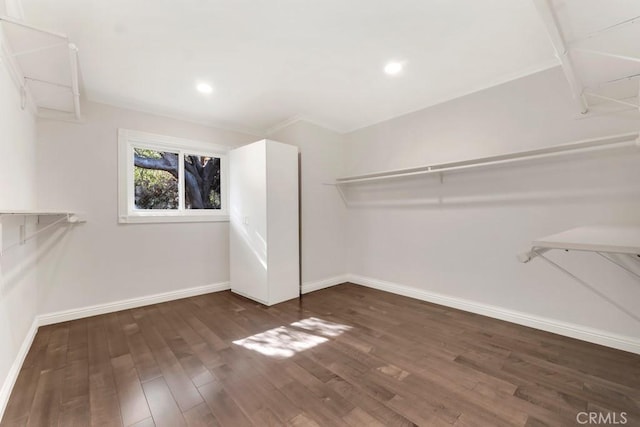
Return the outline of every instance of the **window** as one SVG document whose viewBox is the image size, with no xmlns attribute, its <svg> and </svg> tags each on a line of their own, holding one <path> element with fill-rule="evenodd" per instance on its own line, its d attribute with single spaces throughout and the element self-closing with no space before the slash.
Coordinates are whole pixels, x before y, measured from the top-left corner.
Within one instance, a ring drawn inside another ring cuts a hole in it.
<svg viewBox="0 0 640 427">
<path fill-rule="evenodd" d="M 226 148 L 205 143 L 121 129 L 119 133 L 119 223 L 144 222 L 171 222 L 228 221 L 228 189 Z"/>
</svg>

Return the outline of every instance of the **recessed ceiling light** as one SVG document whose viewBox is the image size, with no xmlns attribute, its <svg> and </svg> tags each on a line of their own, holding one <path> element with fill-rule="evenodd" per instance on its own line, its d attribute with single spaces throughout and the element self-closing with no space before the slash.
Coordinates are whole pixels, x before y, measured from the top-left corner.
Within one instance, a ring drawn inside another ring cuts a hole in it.
<svg viewBox="0 0 640 427">
<path fill-rule="evenodd" d="M 204 94 L 208 94 L 212 93 L 213 89 L 211 85 L 207 83 L 203 82 L 201 82 L 196 85 L 196 89 L 201 93 Z"/>
<path fill-rule="evenodd" d="M 396 75 L 400 73 L 402 71 L 403 67 L 403 63 L 399 62 L 390 62 L 385 65 L 384 70 L 386 74 L 391 75 Z"/>
</svg>

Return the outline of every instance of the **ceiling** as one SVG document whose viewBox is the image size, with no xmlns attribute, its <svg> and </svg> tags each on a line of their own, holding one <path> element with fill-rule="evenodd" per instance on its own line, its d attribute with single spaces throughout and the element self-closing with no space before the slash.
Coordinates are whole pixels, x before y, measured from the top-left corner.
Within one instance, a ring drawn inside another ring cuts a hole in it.
<svg viewBox="0 0 640 427">
<path fill-rule="evenodd" d="M 228 127 L 247 128 L 259 133 L 292 119 L 303 118 L 339 131 L 353 130 L 557 64 L 551 44 L 530 0 L 252 0 L 22 0 L 26 23 L 68 34 L 71 41 L 78 46 L 84 96 L 90 100 Z M 406 65 L 401 75 L 390 77 L 383 72 L 384 65 L 391 60 L 402 61 Z M 206 97 L 195 91 L 196 81 L 209 81 L 215 90 Z"/>
<path fill-rule="evenodd" d="M 217 125 L 261 133 L 299 117 L 344 133 L 559 64 L 544 27 L 531 0 L 270 0 L 133 0 L 22 0 L 26 23 L 68 34 L 79 49 L 84 96 L 89 100 Z M 638 0 L 553 0 L 553 5 L 569 40 L 627 18 L 638 8 Z M 391 60 L 404 62 L 404 70 L 397 76 L 387 76 L 382 69 Z M 201 95 L 194 87 L 203 80 L 215 87 L 211 95 Z M 583 61 L 578 53 L 572 53 L 576 62 Z M 625 52 L 638 44 L 626 43 Z"/>
</svg>

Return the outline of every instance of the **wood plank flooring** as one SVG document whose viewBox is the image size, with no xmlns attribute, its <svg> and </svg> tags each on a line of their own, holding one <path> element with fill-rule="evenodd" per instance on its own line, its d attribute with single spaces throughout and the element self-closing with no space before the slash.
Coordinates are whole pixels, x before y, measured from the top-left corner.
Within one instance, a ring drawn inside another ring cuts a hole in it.
<svg viewBox="0 0 640 427">
<path fill-rule="evenodd" d="M 623 411 L 628 425 L 640 425 L 640 356 L 350 284 L 344 284 L 269 308 L 225 291 L 41 328 L 25 361 L 0 426 L 8 426 L 334 426 L 510 426 L 575 425 L 578 412 L 615 413 L 618 419 Z"/>
</svg>

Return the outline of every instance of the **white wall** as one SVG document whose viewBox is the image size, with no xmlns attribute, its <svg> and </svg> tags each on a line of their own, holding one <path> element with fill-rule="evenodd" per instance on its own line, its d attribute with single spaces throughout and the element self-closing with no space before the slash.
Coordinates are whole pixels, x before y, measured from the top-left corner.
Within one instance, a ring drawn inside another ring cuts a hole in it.
<svg viewBox="0 0 640 427">
<path fill-rule="evenodd" d="M 83 102 L 84 124 L 40 120 L 38 124 L 38 148 L 37 152 L 39 200 L 42 207 L 86 212 L 87 223 L 61 230 L 40 243 L 44 246 L 56 240 L 40 261 L 38 271 L 40 313 L 49 313 L 218 283 L 229 281 L 229 227 L 227 222 L 163 224 L 118 224 L 117 187 L 117 129 L 123 128 L 232 146 L 237 146 L 260 138 L 253 136 L 88 102 Z"/>
<path fill-rule="evenodd" d="M 354 187 L 349 196 L 354 205 L 348 213 L 348 271 L 354 275 L 399 284 L 415 290 L 431 292 L 515 311 L 556 321 L 561 321 L 640 339 L 640 324 L 539 260 L 523 265 L 516 260 L 516 253 L 526 249 L 532 239 L 577 226 L 596 223 L 640 223 L 640 150 L 628 149 L 513 166 L 446 174 L 444 183 L 440 184 L 437 177 L 408 179 Z M 565 81 L 559 67 L 348 134 L 346 159 L 347 175 L 477 157 L 545 146 L 587 138 L 640 130 L 639 113 L 581 118 L 576 113 Z M 593 254 L 558 253 L 555 258 L 586 278 L 590 278 L 604 292 L 640 316 L 636 301 L 640 300 L 640 288 L 625 273 L 621 273 Z"/>
<path fill-rule="evenodd" d="M 27 210 L 36 208 L 35 120 L 29 112 L 21 110 L 20 96 L 17 87 L 12 81 L 4 64 L 0 64 L 0 210 Z M 0 343 L 0 415 L 2 411 L 12 378 L 6 381 L 21 346 L 27 337 L 37 310 L 35 273 L 34 265 L 36 254 L 36 246 L 34 241 L 15 247 L 3 253 L 0 259 Z M 5 248 L 19 240 L 19 226 L 26 224 L 30 232 L 35 227 L 33 218 L 18 217 L 14 218 L 3 217 L 0 242 Z"/>
<path fill-rule="evenodd" d="M 302 238 L 302 273 L 303 291 L 313 289 L 321 283 L 334 284 L 342 282 L 347 272 L 346 257 L 346 208 L 335 188 L 322 184 L 332 182 L 338 177 L 344 174 L 344 139 L 340 134 L 304 121 L 298 121 L 269 135 L 270 139 L 298 146 L 301 156 L 301 200 L 302 210 L 301 214 Z"/>
<path fill-rule="evenodd" d="M 29 112 L 20 109 L 21 102 L 18 88 L 13 82 L 4 64 L 0 63 L 0 181 L 2 185 L 0 193 L 0 208 L 17 210 L 22 209 L 33 209 L 36 204 L 36 186 L 35 173 L 36 169 L 35 152 L 35 120 Z"/>
<path fill-rule="evenodd" d="M 87 221 L 68 230 L 63 228 L 41 240 L 40 246 L 47 251 L 39 263 L 40 303 L 39 313 L 43 314 L 101 304 L 229 280 L 229 223 L 187 224 L 117 224 L 117 131 L 119 127 L 234 146 L 253 142 L 261 138 L 93 103 L 83 102 L 83 113 L 86 123 L 80 124 L 40 120 L 38 124 L 38 181 L 40 206 L 44 208 L 70 210 L 86 213 Z M 346 273 L 346 209 L 334 187 L 322 185 L 343 174 L 343 137 L 336 133 L 305 122 L 297 122 L 271 135 L 271 139 L 299 146 L 302 158 L 302 258 L 303 285 L 315 285 L 321 282 L 342 282 Z"/>
</svg>

